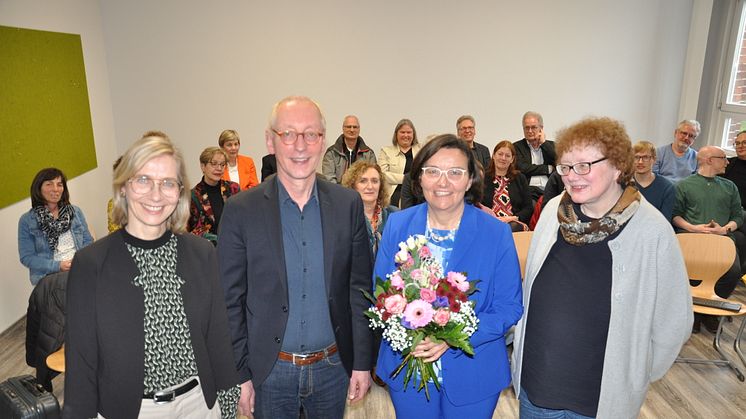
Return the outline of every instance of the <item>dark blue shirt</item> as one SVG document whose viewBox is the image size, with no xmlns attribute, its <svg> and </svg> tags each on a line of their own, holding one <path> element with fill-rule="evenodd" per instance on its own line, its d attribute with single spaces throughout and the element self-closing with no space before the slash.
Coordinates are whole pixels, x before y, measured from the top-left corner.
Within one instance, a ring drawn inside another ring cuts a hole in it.
<svg viewBox="0 0 746 419">
<path fill-rule="evenodd" d="M 282 352 L 307 353 L 321 350 L 335 342 L 327 299 L 324 266 L 323 237 L 319 202 L 316 184 L 308 201 L 302 210 L 291 198 L 282 183 L 278 181 L 278 194 L 283 235 L 283 244 L 288 288 L 289 316 L 282 345 Z"/>
</svg>

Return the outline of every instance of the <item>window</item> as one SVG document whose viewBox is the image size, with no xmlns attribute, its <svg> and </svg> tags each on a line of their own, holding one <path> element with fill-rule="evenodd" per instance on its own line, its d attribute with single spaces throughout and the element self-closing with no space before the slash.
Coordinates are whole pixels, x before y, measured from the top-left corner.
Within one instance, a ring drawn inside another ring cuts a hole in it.
<svg viewBox="0 0 746 419">
<path fill-rule="evenodd" d="M 723 82 L 722 96 L 719 105 L 721 135 L 720 146 L 729 150 L 734 150 L 733 144 L 736 134 L 741 130 L 746 128 L 746 9 L 743 0 L 736 3 L 736 9 L 738 13 L 734 14 L 739 19 L 733 19 L 731 25 L 731 40 L 729 44 L 729 52 Z"/>
</svg>

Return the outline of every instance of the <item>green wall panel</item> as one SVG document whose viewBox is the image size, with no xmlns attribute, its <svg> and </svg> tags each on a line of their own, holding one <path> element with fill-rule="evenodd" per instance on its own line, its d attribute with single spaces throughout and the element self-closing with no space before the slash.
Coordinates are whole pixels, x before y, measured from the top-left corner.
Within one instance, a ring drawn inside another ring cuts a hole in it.
<svg viewBox="0 0 746 419">
<path fill-rule="evenodd" d="M 0 180 L 0 209 L 30 196 L 29 188 L 35 174 L 42 168 L 51 166 L 60 168 L 67 176 L 68 180 L 97 167 L 95 148 L 80 35 L 60 33 L 0 26 Z"/>
</svg>

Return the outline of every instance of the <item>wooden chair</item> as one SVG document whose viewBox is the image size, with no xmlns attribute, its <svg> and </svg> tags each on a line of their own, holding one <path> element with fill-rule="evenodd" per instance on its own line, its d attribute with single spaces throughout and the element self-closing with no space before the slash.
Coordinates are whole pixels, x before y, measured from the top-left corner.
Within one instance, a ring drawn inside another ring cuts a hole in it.
<svg viewBox="0 0 746 419">
<path fill-rule="evenodd" d="M 53 353 L 49 355 L 46 359 L 46 363 L 49 368 L 55 371 L 61 372 L 65 372 L 65 349 L 64 344 L 60 349 Z"/>
<path fill-rule="evenodd" d="M 691 287 L 692 296 L 713 300 L 736 302 L 721 298 L 715 294 L 714 288 L 716 283 L 729 269 L 732 265 L 736 254 L 735 246 L 732 240 L 726 236 L 696 233 L 682 233 L 677 235 L 688 274 L 689 279 L 701 281 L 698 285 Z M 720 321 L 713 343 L 714 347 L 721 359 L 704 359 L 678 358 L 677 362 L 724 365 L 732 369 L 740 381 L 744 382 L 744 376 L 735 363 L 728 358 L 721 348 L 720 342 L 723 329 L 723 322 L 726 317 L 743 316 L 746 312 L 746 308 L 742 307 L 740 311 L 736 312 L 697 305 L 693 305 L 693 311 L 698 314 L 720 316 Z"/>
<path fill-rule="evenodd" d="M 526 263 L 529 246 L 533 235 L 533 231 L 523 231 L 519 232 L 515 232 L 512 234 L 519 260 L 521 273 L 521 277 L 524 278 L 525 274 Z"/>
</svg>

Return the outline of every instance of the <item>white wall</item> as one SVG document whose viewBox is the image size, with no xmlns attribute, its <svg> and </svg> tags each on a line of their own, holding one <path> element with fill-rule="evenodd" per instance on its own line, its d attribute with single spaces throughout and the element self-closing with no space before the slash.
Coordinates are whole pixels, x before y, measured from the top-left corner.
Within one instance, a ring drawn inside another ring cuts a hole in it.
<svg viewBox="0 0 746 419">
<path fill-rule="evenodd" d="M 624 121 L 633 139 L 644 138 L 659 144 L 669 142 L 676 122 L 687 115 L 679 115 L 693 2 L 703 0 L 536 0 L 532 2 L 476 0 L 467 3 L 447 0 L 336 0 L 298 1 L 220 0 L 208 3 L 184 0 L 0 0 L 0 24 L 82 34 L 99 168 L 69 182 L 73 202 L 82 207 L 99 236 L 105 233 L 105 205 L 110 193 L 110 163 L 147 129 L 162 129 L 182 146 L 188 160 L 192 185 L 200 178 L 197 156 L 205 146 L 216 144 L 218 134 L 225 128 L 237 129 L 242 136 L 242 152 L 258 160 L 266 153 L 262 135 L 272 103 L 289 94 L 307 94 L 320 102 L 328 118 L 328 143 L 338 136 L 343 115 L 355 112 L 361 119 L 362 135 L 375 150 L 389 143 L 395 123 L 404 116 L 413 120 L 423 140 L 428 134 L 454 131 L 455 118 L 468 112 L 477 118 L 477 140 L 491 147 L 501 138 L 521 139 L 520 115 L 528 109 L 543 112 L 548 134 L 586 115 L 607 115 Z M 4 274 L 0 279 L 0 331 L 23 315 L 30 290 L 26 270 L 18 263 L 15 233 L 10 233 L 0 246 Z M 16 232 L 18 217 L 30 206 L 28 200 L 0 211 L 0 229 Z"/>
<path fill-rule="evenodd" d="M 99 237 L 106 233 L 106 204 L 110 190 L 111 166 L 116 154 L 116 149 L 104 44 L 98 2 L 94 0 L 0 0 L 0 25 L 78 34 L 81 36 L 97 157 L 99 168 L 84 174 L 68 182 L 72 202 L 81 207 L 95 233 Z M 0 281 L 0 332 L 25 315 L 28 297 L 32 289 L 28 277 L 28 270 L 19 263 L 17 245 L 17 222 L 21 215 L 30 209 L 30 199 L 25 200 L 0 210 L 0 231 L 5 231 L 4 239 L 0 243 L 1 270 Z"/>
<path fill-rule="evenodd" d="M 119 152 L 147 129 L 162 129 L 180 143 L 188 159 L 191 184 L 199 179 L 198 153 L 206 146 L 216 144 L 218 135 L 224 128 L 236 128 L 242 136 L 242 153 L 252 156 L 258 164 L 265 151 L 263 132 L 272 103 L 289 94 L 306 94 L 320 101 L 328 120 L 327 144 L 340 134 L 343 115 L 355 112 L 360 118 L 363 138 L 376 150 L 390 142 L 395 123 L 402 117 L 412 118 L 422 140 L 429 134 L 453 131 L 456 117 L 468 112 L 477 118 L 477 140 L 491 148 L 500 138 L 521 139 L 521 114 L 528 109 L 542 111 L 549 134 L 586 115 L 607 115 L 624 121 L 633 139 L 644 138 L 659 144 L 669 143 L 678 115 L 693 0 L 579 0 L 569 1 L 537 0 L 532 2 L 477 0 L 466 3 L 442 0 L 321 1 L 233 1 L 201 2 L 133 0 L 125 2 L 101 1 Z"/>
</svg>

